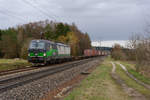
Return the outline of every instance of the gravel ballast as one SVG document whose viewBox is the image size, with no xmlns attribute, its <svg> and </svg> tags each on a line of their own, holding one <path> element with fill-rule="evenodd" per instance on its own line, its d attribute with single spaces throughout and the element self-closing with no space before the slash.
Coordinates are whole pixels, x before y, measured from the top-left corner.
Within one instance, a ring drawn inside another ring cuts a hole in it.
<svg viewBox="0 0 150 100">
<path fill-rule="evenodd" d="M 56 88 L 61 84 L 63 84 L 65 82 L 70 80 L 74 77 L 79 74 L 83 71 L 86 70 L 86 69 L 96 65 L 96 64 L 100 62 L 100 58 L 96 59 L 92 61 L 90 61 L 85 64 L 80 65 L 77 67 L 72 68 L 62 72 L 56 73 L 58 74 L 51 75 L 35 81 L 29 83 L 21 86 L 16 87 L 18 88 L 14 88 L 12 89 L 7 91 L 0 94 L 0 100 L 39 100 L 44 96 L 50 91 Z"/>
</svg>

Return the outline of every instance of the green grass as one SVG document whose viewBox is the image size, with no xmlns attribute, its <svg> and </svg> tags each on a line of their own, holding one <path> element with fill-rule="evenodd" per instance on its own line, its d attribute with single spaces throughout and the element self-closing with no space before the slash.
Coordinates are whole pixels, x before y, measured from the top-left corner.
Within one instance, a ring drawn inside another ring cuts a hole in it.
<svg viewBox="0 0 150 100">
<path fill-rule="evenodd" d="M 117 64 L 116 63 L 117 69 L 116 67 L 116 72 L 120 77 L 123 81 L 124 80 L 125 83 L 130 87 L 135 89 L 147 97 L 150 97 L 150 90 L 149 90 L 144 87 L 140 85 L 135 81 L 126 75 L 125 71 Z"/>
<path fill-rule="evenodd" d="M 110 56 L 109 56 L 105 59 L 108 61 L 116 61 Z"/>
<path fill-rule="evenodd" d="M 127 94 L 125 94 L 121 88 L 116 83 L 112 78 L 110 72 L 111 74 L 112 66 L 109 61 L 110 59 L 111 58 L 107 58 L 105 62 L 103 62 L 103 64 L 97 67 L 95 71 L 91 72 L 93 73 L 89 75 L 86 79 L 81 82 L 80 86 L 74 89 L 73 90 L 64 100 L 130 100 L 130 97 L 127 96 Z"/>
<path fill-rule="evenodd" d="M 20 60 L 12 59 L 0 59 L 0 71 L 10 70 L 24 67 L 28 66 L 32 65 L 25 60 L 24 60 L 18 59 Z"/>
<path fill-rule="evenodd" d="M 149 78 L 145 76 L 144 76 L 135 70 L 135 67 L 134 66 L 136 65 L 130 64 L 126 62 L 121 61 L 122 64 L 125 65 L 129 73 L 131 74 L 139 80 L 145 83 L 150 85 L 150 78 Z"/>
</svg>

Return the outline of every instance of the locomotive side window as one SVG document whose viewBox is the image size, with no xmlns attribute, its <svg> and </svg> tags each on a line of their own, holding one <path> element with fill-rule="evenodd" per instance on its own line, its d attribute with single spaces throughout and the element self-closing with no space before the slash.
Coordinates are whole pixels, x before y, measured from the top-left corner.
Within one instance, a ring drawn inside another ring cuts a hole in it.
<svg viewBox="0 0 150 100">
<path fill-rule="evenodd" d="M 50 44 L 50 49 L 52 49 L 52 44 Z"/>
<path fill-rule="evenodd" d="M 48 52 L 50 44 L 48 42 L 47 44 L 46 49 Z"/>
<path fill-rule="evenodd" d="M 61 50 L 61 46 L 59 44 L 59 50 Z"/>
<path fill-rule="evenodd" d="M 55 45 L 54 43 L 54 48 L 52 49 L 57 49 L 56 43 Z"/>
<path fill-rule="evenodd" d="M 55 49 L 55 45 L 53 44 L 52 43 L 52 48 Z"/>
</svg>

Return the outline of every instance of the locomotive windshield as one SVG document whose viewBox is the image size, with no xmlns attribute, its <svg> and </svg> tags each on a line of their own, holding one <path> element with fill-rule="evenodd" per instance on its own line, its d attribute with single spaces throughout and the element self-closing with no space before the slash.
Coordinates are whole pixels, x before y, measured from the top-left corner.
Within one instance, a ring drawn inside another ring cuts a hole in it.
<svg viewBox="0 0 150 100">
<path fill-rule="evenodd" d="M 38 41 L 33 41 L 30 43 L 30 47 L 28 48 L 33 49 L 44 49 L 45 47 L 45 43 L 40 41 L 36 42 Z"/>
</svg>

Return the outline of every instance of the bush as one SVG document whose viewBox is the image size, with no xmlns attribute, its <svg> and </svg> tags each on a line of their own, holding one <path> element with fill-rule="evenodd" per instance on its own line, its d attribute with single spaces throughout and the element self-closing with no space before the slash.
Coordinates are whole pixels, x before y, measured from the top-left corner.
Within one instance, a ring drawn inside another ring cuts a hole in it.
<svg viewBox="0 0 150 100">
<path fill-rule="evenodd" d="M 112 58 L 114 58 L 116 60 L 126 60 L 126 58 L 125 54 L 122 49 L 120 45 L 119 44 L 115 44 L 113 48 L 112 52 L 111 56 L 112 54 Z"/>
</svg>

